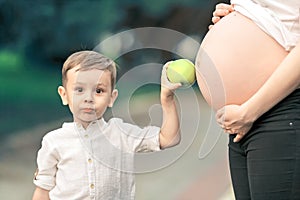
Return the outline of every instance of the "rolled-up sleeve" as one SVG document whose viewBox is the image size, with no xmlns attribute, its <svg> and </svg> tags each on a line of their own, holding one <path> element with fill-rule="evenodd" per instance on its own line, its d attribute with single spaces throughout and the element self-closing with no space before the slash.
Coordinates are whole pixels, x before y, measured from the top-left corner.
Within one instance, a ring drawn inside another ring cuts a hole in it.
<svg viewBox="0 0 300 200">
<path fill-rule="evenodd" d="M 55 185 L 55 179 L 57 168 L 58 158 L 58 154 L 53 144 L 51 141 L 48 137 L 44 137 L 42 143 L 42 145 L 37 155 L 37 164 L 38 168 L 37 170 L 33 181 L 35 185 L 46 190 L 51 190 Z"/>
<path fill-rule="evenodd" d="M 157 151 L 161 150 L 160 147 L 159 137 L 160 129 L 159 127 L 152 126 L 148 126 L 141 129 L 139 129 L 139 131 L 137 135 L 137 137 L 134 142 L 135 152 L 146 152 Z"/>
<path fill-rule="evenodd" d="M 124 141 L 126 141 L 129 149 L 134 152 L 144 152 L 159 151 L 160 149 L 160 145 L 159 138 L 160 128 L 155 126 L 149 126 L 142 128 L 138 126 L 122 122 L 124 121 L 120 119 L 113 119 L 109 121 L 111 125 L 112 122 L 113 126 L 110 127 L 113 127 L 118 128 L 119 132 L 118 135 L 120 134 Z M 110 131 L 114 132 L 113 130 Z"/>
</svg>

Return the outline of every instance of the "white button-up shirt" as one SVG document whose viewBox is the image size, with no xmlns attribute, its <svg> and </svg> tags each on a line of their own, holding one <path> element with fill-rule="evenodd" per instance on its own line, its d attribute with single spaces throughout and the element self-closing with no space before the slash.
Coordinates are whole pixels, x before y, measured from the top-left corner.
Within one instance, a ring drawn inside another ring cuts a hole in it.
<svg viewBox="0 0 300 200">
<path fill-rule="evenodd" d="M 80 200 L 89 199 L 102 200 L 134 199 L 135 190 L 134 177 L 134 169 L 133 164 L 134 152 L 155 151 L 160 150 L 159 146 L 159 137 L 160 127 L 149 126 L 142 129 L 137 126 L 125 123 L 121 119 L 113 118 L 106 123 L 103 119 L 90 124 L 86 130 L 75 123 L 64 123 L 62 127 L 45 135 L 42 142 L 42 146 L 38 153 L 37 160 L 38 169 L 34 181 L 35 185 L 44 189 L 49 190 L 50 199 L 54 200 L 65 199 Z"/>
</svg>

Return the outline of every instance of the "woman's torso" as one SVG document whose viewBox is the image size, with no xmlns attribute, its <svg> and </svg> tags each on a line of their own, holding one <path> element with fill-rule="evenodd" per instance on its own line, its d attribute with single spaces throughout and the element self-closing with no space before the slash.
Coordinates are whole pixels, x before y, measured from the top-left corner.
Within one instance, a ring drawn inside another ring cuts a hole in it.
<svg viewBox="0 0 300 200">
<path fill-rule="evenodd" d="M 263 31 L 251 20 L 237 12 L 233 12 L 225 17 L 214 26 L 207 34 L 202 43 L 196 59 L 197 79 L 198 84 L 203 95 L 207 102 L 216 110 L 227 104 L 241 104 L 250 98 L 263 84 L 270 76 L 287 54 L 288 52 L 271 37 Z"/>
</svg>

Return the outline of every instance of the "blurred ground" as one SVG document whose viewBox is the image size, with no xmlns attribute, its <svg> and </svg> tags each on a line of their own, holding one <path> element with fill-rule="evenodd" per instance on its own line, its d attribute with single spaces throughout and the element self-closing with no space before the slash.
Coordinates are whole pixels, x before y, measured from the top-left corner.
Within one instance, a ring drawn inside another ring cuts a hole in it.
<svg viewBox="0 0 300 200">
<path fill-rule="evenodd" d="M 211 112 L 198 93 L 197 96 L 197 102 L 189 95 L 187 90 L 181 90 L 179 100 L 180 106 L 185 109 L 181 111 L 184 116 L 188 115 L 193 117 L 193 113 L 198 112 L 195 108 L 195 103 L 199 105 L 201 116 L 198 126 L 197 132 L 188 129 L 194 129 L 193 120 L 186 117 L 182 119 L 182 141 L 180 145 L 171 149 L 141 157 L 137 157 L 136 166 L 147 166 L 156 162 L 165 164 L 155 168 L 146 173 L 141 173 L 136 176 L 137 185 L 136 200 L 152 200 L 156 199 L 169 200 L 234 200 L 230 183 L 227 159 L 227 136 L 223 133 L 214 147 L 207 156 L 199 159 L 199 150 L 207 131 L 217 131 L 218 127 L 211 121 Z M 47 132 L 60 126 L 63 120 L 60 120 L 45 124 L 41 124 L 37 127 L 14 134 L 6 140 L 4 145 L 0 149 L 0 199 L 14 200 L 27 199 L 31 199 L 34 188 L 32 181 L 33 176 L 36 166 L 35 162 L 36 152 L 39 148 L 42 136 Z M 152 99 L 148 97 L 144 97 L 138 101 L 141 105 L 136 105 L 136 112 L 132 114 L 134 118 L 135 114 L 140 119 L 147 119 L 139 112 L 145 112 L 138 107 L 143 107 L 146 99 Z M 161 113 L 152 111 L 154 116 Z"/>
</svg>

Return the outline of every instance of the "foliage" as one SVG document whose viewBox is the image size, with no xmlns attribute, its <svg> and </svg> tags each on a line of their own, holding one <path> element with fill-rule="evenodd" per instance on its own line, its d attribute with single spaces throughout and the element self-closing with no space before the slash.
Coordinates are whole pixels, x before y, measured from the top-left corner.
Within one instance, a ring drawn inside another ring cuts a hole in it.
<svg viewBox="0 0 300 200">
<path fill-rule="evenodd" d="M 66 57 L 75 51 L 94 48 L 96 44 L 108 34 L 113 34 L 133 28 L 148 26 L 170 28 L 186 34 L 202 35 L 207 31 L 207 27 L 210 22 L 210 14 L 217 0 L 107 0 L 4 0 L 0 0 L 0 95 L 1 107 L 0 124 L 4 133 L 17 130 L 25 126 L 30 126 L 36 123 L 59 117 L 66 113 L 67 108 L 60 114 L 61 106 L 56 93 L 56 88 L 59 83 L 61 66 Z M 117 62 L 122 64 L 122 74 L 141 59 L 150 59 L 165 60 L 170 56 L 164 52 L 146 51 L 140 52 L 134 52 L 121 58 Z"/>
</svg>

